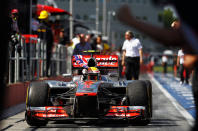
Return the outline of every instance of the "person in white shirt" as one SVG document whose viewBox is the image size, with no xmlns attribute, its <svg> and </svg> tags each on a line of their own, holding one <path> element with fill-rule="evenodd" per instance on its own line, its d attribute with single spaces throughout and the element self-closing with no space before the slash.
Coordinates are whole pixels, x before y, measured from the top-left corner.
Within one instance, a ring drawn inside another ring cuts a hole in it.
<svg viewBox="0 0 198 131">
<path fill-rule="evenodd" d="M 163 54 L 162 59 L 163 73 L 166 74 L 167 72 L 167 65 L 168 59 L 166 55 L 164 55 Z"/>
<path fill-rule="evenodd" d="M 76 34 L 76 35 L 72 40 L 73 44 L 72 45 L 73 50 L 77 44 L 80 43 L 80 34 Z"/>
<path fill-rule="evenodd" d="M 188 69 L 185 68 L 183 64 L 184 64 L 184 56 L 183 49 L 180 49 L 178 52 L 177 63 L 178 68 L 179 66 L 179 70 L 180 74 L 179 72 L 180 76 L 180 84 L 183 84 L 184 82 L 184 78 L 185 77 L 185 81 L 187 85 L 189 81 L 188 82 L 189 77 L 189 73 Z M 184 70 L 185 72 L 186 75 L 184 76 Z"/>
<path fill-rule="evenodd" d="M 131 31 L 127 31 L 125 34 L 125 39 L 126 39 L 123 44 L 122 51 L 123 49 L 122 60 L 122 66 L 126 66 L 126 71 L 125 75 L 127 80 L 137 80 L 139 79 L 140 65 L 141 64 L 143 63 L 143 53 L 142 48 L 143 48 L 139 40 L 140 39 L 134 38 L 134 37 L 133 33 Z"/>
</svg>

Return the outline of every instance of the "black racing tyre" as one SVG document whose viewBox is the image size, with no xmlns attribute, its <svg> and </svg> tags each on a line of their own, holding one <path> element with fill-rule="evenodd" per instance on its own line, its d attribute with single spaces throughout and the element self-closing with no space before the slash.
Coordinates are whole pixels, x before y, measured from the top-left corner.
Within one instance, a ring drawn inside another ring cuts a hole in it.
<svg viewBox="0 0 198 131">
<path fill-rule="evenodd" d="M 149 98 L 149 106 L 150 112 L 149 110 L 150 116 L 151 118 L 152 116 L 152 85 L 150 81 L 149 80 L 145 80 L 146 85 L 147 83 L 147 87 Z"/>
<path fill-rule="evenodd" d="M 145 106 L 146 108 L 146 118 L 142 120 L 143 119 L 137 119 L 128 121 L 132 124 L 137 125 L 147 125 L 150 121 L 150 115 L 148 110 L 150 101 L 149 98 L 147 87 L 147 83 L 143 81 L 136 80 L 132 82 L 127 85 L 127 89 L 126 92 L 128 99 L 128 105 L 133 106 Z"/>
<path fill-rule="evenodd" d="M 48 84 L 43 82 L 33 82 L 33 84 L 32 82 L 28 88 L 27 92 L 26 105 L 28 107 L 43 107 L 48 105 Z M 43 120 L 39 120 L 32 117 L 30 116 L 32 115 L 27 115 L 27 112 L 25 115 L 26 122 L 31 126 L 45 126 L 47 123 L 47 121 Z"/>
<path fill-rule="evenodd" d="M 127 85 L 127 89 L 126 92 L 128 97 L 129 103 L 129 105 L 134 106 L 144 106 L 148 105 L 148 99 L 147 86 L 145 82 L 136 80 L 132 82 Z"/>
<path fill-rule="evenodd" d="M 48 100 L 48 84 L 44 82 L 35 82 L 31 83 L 28 89 L 27 100 L 26 102 L 27 106 L 36 107 L 38 107 L 47 106 Z"/>
</svg>

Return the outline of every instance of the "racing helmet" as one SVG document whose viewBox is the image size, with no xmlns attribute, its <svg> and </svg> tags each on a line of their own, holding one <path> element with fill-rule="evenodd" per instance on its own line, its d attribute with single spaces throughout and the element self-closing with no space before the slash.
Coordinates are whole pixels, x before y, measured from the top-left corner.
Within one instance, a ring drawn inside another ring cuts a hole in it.
<svg viewBox="0 0 198 131">
<path fill-rule="evenodd" d="M 49 15 L 49 14 L 46 10 L 42 10 L 40 13 L 39 17 L 37 18 L 42 19 L 47 19 Z"/>
<path fill-rule="evenodd" d="M 96 80 L 94 81 L 100 80 L 100 70 L 99 72 L 98 68 L 94 67 L 89 67 L 88 70 L 88 80 Z"/>
<path fill-rule="evenodd" d="M 88 60 L 88 67 L 95 67 L 97 64 L 96 59 L 92 57 Z"/>
</svg>

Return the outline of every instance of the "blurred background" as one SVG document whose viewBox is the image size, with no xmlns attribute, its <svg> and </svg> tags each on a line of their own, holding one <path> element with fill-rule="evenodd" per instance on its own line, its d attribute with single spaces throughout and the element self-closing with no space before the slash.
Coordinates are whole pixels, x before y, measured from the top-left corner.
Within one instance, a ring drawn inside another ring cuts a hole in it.
<svg viewBox="0 0 198 131">
<path fill-rule="evenodd" d="M 127 30 L 132 30 L 136 38 L 139 38 L 143 46 L 144 58 L 144 62 L 145 68 L 152 68 L 152 71 L 161 72 L 163 71 L 162 62 L 162 56 L 165 55 L 168 57 L 168 72 L 173 72 L 173 66 L 175 57 L 177 56 L 178 48 L 168 47 L 156 42 L 152 40 L 147 36 L 130 27 L 126 26 L 122 24 L 118 21 L 116 12 L 123 4 L 127 4 L 130 8 L 135 18 L 141 21 L 149 23 L 156 25 L 160 27 L 171 28 L 171 23 L 178 19 L 175 11 L 173 7 L 169 6 L 162 7 L 158 6 L 159 7 L 154 6 L 152 0 L 27 0 L 13 0 L 8 3 L 9 11 L 16 8 L 19 12 L 18 24 L 21 34 L 34 34 L 34 24 L 35 20 L 39 22 L 38 17 L 42 10 L 47 10 L 50 14 L 49 18 L 49 22 L 52 28 L 54 41 L 53 42 L 53 46 L 62 45 L 66 46 L 66 58 L 70 55 L 68 51 L 71 41 L 74 43 L 74 39 L 76 35 L 82 33 L 86 35 L 90 35 L 92 38 L 92 42 L 98 36 L 102 36 L 102 42 L 106 44 L 107 51 L 110 54 L 117 54 L 121 57 L 121 51 L 122 45 L 125 39 L 124 35 Z M 64 71 L 59 71 L 63 73 L 68 73 L 69 71 L 68 66 L 66 62 L 64 66 Z M 56 51 L 56 48 L 52 49 Z"/>
<path fill-rule="evenodd" d="M 104 40 L 107 40 L 110 45 L 114 48 L 120 48 L 122 45 L 125 31 L 129 29 L 128 27 L 123 25 L 117 20 L 116 16 L 116 12 L 122 4 L 126 4 L 130 7 L 133 14 L 137 19 L 146 22 L 165 27 L 170 28 L 171 23 L 177 18 L 176 14 L 171 6 L 163 7 L 159 7 L 157 8 L 153 5 L 151 0 L 70 0 L 32 0 L 28 1 L 24 0 L 12 0 L 10 4 L 10 8 L 18 8 L 20 13 L 20 20 L 23 21 L 23 27 L 25 23 L 25 28 L 22 29 L 22 32 L 28 32 L 29 30 L 30 15 L 34 16 L 34 14 L 37 10 L 38 4 L 46 5 L 56 7 L 54 8 L 59 8 L 71 13 L 74 23 L 74 33 L 95 33 L 102 34 Z M 145 35 L 140 33 L 132 28 L 136 38 L 137 37 L 140 39 L 144 47 L 144 52 L 161 52 L 168 48 L 158 44 L 157 44 Z M 70 16 L 56 13 L 50 18 L 52 22 L 60 21 L 62 26 L 69 31 L 69 17 Z M 72 7 L 72 12 L 69 11 Z"/>
</svg>

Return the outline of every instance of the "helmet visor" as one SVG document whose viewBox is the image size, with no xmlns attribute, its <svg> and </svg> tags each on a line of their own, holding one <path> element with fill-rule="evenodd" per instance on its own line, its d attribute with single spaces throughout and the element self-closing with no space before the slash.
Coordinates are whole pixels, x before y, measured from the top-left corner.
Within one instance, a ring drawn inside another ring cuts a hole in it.
<svg viewBox="0 0 198 131">
<path fill-rule="evenodd" d="M 90 80 L 98 80 L 98 75 L 89 75 L 88 78 Z"/>
</svg>

